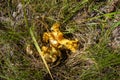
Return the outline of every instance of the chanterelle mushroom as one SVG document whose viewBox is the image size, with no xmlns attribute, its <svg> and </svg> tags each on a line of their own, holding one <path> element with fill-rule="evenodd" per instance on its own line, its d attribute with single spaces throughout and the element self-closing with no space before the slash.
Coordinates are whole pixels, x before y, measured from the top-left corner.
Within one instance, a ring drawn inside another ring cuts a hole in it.
<svg viewBox="0 0 120 80">
<path fill-rule="evenodd" d="M 58 23 L 57 23 L 53 24 L 53 26 L 51 28 L 51 32 L 45 32 L 43 35 L 43 41 L 49 44 L 50 45 L 49 48 L 45 46 L 42 47 L 42 53 L 46 60 L 48 60 L 45 58 L 48 58 L 48 55 L 50 59 L 51 57 L 51 62 L 55 62 L 57 60 L 57 56 L 60 57 L 61 57 L 61 53 L 59 49 L 62 48 L 66 47 L 64 48 L 71 50 L 69 51 L 75 52 L 77 48 L 78 44 L 78 40 L 77 39 L 73 40 L 69 40 L 64 38 L 63 35 L 63 33 L 59 30 L 60 24 Z"/>
</svg>

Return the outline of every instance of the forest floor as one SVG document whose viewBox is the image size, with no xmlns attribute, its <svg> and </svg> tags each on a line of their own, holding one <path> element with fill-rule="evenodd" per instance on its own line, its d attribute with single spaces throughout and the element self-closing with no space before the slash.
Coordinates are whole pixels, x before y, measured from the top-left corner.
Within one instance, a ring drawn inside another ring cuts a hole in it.
<svg viewBox="0 0 120 80">
<path fill-rule="evenodd" d="M 43 34 L 48 30 L 50 30 L 51 26 L 56 22 L 60 22 L 60 30 L 64 35 L 65 38 L 72 40 L 77 39 L 78 41 L 78 47 L 75 53 L 73 53 L 67 50 L 61 50 L 62 55 L 60 60 L 58 60 L 54 63 L 48 64 L 54 80 L 120 80 L 120 0 L 0 0 L 0 80 L 51 80 L 48 72 L 35 46 L 30 33 L 30 27 L 34 28 L 33 32 L 38 43 L 40 48 L 44 45 L 42 38 Z"/>
</svg>

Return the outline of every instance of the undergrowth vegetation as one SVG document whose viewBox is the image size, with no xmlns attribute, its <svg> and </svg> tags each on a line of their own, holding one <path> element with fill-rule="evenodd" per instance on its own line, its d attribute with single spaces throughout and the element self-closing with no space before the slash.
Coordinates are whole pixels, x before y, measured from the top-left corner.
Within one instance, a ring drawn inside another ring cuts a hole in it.
<svg viewBox="0 0 120 80">
<path fill-rule="evenodd" d="M 60 22 L 60 31 L 63 32 L 65 38 L 70 39 L 79 39 L 79 46 L 75 53 L 73 53 L 67 50 L 62 50 L 61 53 L 63 54 L 62 59 L 48 65 L 53 76 L 54 80 L 120 80 L 120 9 L 119 0 L 1 0 L 0 3 L 0 80 L 51 80 L 51 79 L 41 58 L 36 49 L 33 41 L 29 31 L 32 26 L 33 32 L 38 43 L 40 48 L 45 44 L 42 40 L 42 37 L 45 31 L 50 30 L 52 25 L 56 22 Z"/>
</svg>

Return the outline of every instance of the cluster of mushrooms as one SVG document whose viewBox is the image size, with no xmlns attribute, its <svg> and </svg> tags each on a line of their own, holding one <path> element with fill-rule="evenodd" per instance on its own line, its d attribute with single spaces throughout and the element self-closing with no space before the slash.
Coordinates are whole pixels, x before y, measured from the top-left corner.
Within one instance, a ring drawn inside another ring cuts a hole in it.
<svg viewBox="0 0 120 80">
<path fill-rule="evenodd" d="M 46 31 L 43 35 L 43 41 L 48 44 L 49 44 L 49 46 L 45 45 L 47 46 L 42 46 L 41 50 L 42 48 L 42 54 L 47 62 L 49 63 L 53 63 L 58 59 L 56 58 L 61 57 L 62 53 L 61 54 L 60 48 L 64 48 L 70 50 L 71 52 L 75 52 L 78 46 L 78 40 L 77 39 L 73 40 L 69 40 L 64 38 L 63 35 L 63 33 L 59 30 L 60 24 L 58 23 L 54 23 L 52 27 L 51 26 L 51 31 L 47 32 Z"/>
</svg>

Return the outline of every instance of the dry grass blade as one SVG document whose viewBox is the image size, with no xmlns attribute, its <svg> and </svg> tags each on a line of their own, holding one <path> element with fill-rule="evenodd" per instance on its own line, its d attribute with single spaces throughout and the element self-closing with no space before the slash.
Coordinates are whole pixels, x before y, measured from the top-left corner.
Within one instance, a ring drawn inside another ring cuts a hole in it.
<svg viewBox="0 0 120 80">
<path fill-rule="evenodd" d="M 47 64 L 47 63 L 44 58 L 42 54 L 41 56 L 41 50 L 37 42 L 33 33 L 32 29 L 30 27 L 30 34 L 34 43 L 35 46 L 37 50 L 43 61 L 47 70 L 50 75 L 51 79 L 54 80 L 51 73 L 48 65 Z"/>
</svg>

